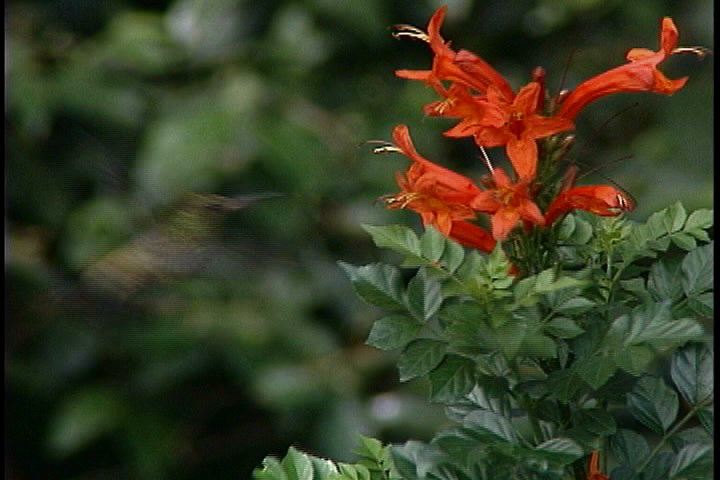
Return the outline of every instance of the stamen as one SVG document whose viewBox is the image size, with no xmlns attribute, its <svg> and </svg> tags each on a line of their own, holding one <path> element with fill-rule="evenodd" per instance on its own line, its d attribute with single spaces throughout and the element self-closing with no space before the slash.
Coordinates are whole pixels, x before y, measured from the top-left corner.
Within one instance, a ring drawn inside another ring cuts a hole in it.
<svg viewBox="0 0 720 480">
<path fill-rule="evenodd" d="M 671 52 L 672 54 L 681 53 L 691 53 L 697 55 L 702 59 L 707 55 L 712 55 L 712 51 L 710 49 L 703 47 L 680 47 L 675 49 Z"/>
<path fill-rule="evenodd" d="M 418 39 L 427 43 L 430 43 L 430 39 L 426 32 L 416 27 L 410 25 L 402 24 L 398 24 L 393 26 L 396 31 L 392 33 L 393 38 L 398 39 L 402 37 L 407 37 L 411 38 Z"/>
<path fill-rule="evenodd" d="M 403 153 L 401 149 L 398 147 L 394 145 L 389 144 L 387 145 L 382 146 L 378 147 L 375 147 L 372 151 L 372 153 L 376 154 L 392 152 L 399 153 Z"/>
<path fill-rule="evenodd" d="M 393 195 L 386 195 L 380 198 L 385 204 L 388 208 L 395 209 L 405 209 L 409 203 L 415 200 L 421 196 L 421 194 L 414 192 L 410 192 L 406 193 L 402 193 Z"/>
<path fill-rule="evenodd" d="M 480 150 L 482 154 L 484 162 L 492 174 L 494 175 L 494 169 L 488 156 L 485 150 L 482 146 L 479 146 Z"/>
<path fill-rule="evenodd" d="M 618 205 L 621 210 L 631 210 L 633 207 L 631 202 L 627 199 L 623 193 L 617 193 L 616 198 Z"/>
</svg>

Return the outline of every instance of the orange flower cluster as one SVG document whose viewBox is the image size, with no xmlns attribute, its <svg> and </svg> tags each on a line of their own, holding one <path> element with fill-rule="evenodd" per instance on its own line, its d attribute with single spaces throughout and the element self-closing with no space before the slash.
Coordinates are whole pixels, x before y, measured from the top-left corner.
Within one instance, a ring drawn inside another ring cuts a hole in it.
<svg viewBox="0 0 720 480">
<path fill-rule="evenodd" d="M 398 25 L 393 36 L 419 39 L 429 44 L 434 56 L 431 70 L 397 70 L 396 75 L 402 78 L 423 81 L 437 92 L 442 99 L 424 106 L 424 112 L 430 116 L 456 118 L 460 121 L 444 133 L 448 137 L 471 137 L 485 155 L 484 147 L 504 147 L 513 169 L 512 177 L 501 168 L 494 168 L 485 156 L 490 175 L 479 186 L 469 178 L 433 163 L 416 152 L 405 124 L 396 126 L 392 134 L 393 144 L 376 148 L 375 152 L 396 151 L 413 161 L 406 173 L 395 176 L 401 192 L 383 198 L 388 208 L 407 208 L 420 214 L 425 225 L 432 225 L 445 235 L 464 245 L 487 252 L 493 249 L 496 241 L 504 241 L 518 225 L 548 227 L 573 209 L 581 209 L 603 216 L 614 216 L 633 208 L 633 204 L 623 192 L 609 185 L 574 186 L 574 176 L 571 171 L 543 213 L 535 202 L 541 185 L 536 182 L 539 155 L 538 140 L 563 135 L 574 128 L 573 120 L 585 106 L 597 99 L 613 93 L 646 91 L 670 95 L 681 88 L 688 78 L 669 80 L 656 67 L 669 56 L 678 53 L 692 53 L 703 57 L 708 51 L 700 47 L 677 48 L 678 31 L 670 17 L 663 19 L 658 52 L 636 48 L 627 53 L 628 63 L 598 75 L 580 84 L 571 92 L 559 95 L 552 102 L 545 102 L 544 71 L 540 68 L 536 69 L 530 82 L 515 93 L 506 79 L 478 56 L 466 50 L 454 51 L 439 33 L 448 7 L 441 7 L 433 14 L 426 31 L 407 25 Z M 472 222 L 480 212 L 491 216 L 491 234 Z M 561 149 L 564 142 L 554 142 Z"/>
</svg>

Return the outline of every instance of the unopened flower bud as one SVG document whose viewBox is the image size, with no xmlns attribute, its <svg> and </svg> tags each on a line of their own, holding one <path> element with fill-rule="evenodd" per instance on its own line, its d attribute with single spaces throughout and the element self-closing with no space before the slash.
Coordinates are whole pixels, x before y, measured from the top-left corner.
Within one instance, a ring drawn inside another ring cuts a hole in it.
<svg viewBox="0 0 720 480">
<path fill-rule="evenodd" d="M 534 68 L 531 75 L 533 82 L 537 82 L 541 88 L 541 93 L 538 97 L 536 108 L 536 111 L 542 111 L 544 107 L 546 93 L 545 86 L 545 71 L 543 67 L 538 66 Z"/>
</svg>

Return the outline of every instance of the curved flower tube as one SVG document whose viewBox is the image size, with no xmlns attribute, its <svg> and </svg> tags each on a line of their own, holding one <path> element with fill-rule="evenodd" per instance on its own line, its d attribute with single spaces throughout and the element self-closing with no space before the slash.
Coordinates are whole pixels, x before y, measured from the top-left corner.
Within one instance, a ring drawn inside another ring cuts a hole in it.
<svg viewBox="0 0 720 480">
<path fill-rule="evenodd" d="M 702 57 L 709 53 L 707 49 L 700 47 L 676 47 L 679 34 L 673 21 L 669 16 L 662 19 L 660 38 L 660 49 L 655 52 L 642 48 L 631 49 L 626 56 L 629 63 L 612 69 L 594 77 L 578 85 L 562 102 L 556 115 L 572 121 L 582 109 L 590 103 L 600 98 L 610 94 L 622 92 L 641 92 L 648 91 L 668 95 L 672 94 L 684 86 L 688 77 L 684 77 L 674 80 L 668 79 L 663 73 L 658 70 L 657 66 L 670 56 L 679 53 L 692 53 Z"/>
<path fill-rule="evenodd" d="M 605 185 L 597 186 L 582 186 L 570 188 L 557 196 L 550 205 L 545 216 L 545 225 L 552 225 L 558 217 L 572 210 L 578 209 L 587 211 L 600 216 L 618 216 L 621 212 L 633 210 L 635 204 L 621 191 L 611 186 Z"/>
<path fill-rule="evenodd" d="M 480 93 L 485 93 L 489 85 L 494 85 L 501 90 L 507 98 L 512 98 L 512 89 L 506 79 L 483 60 L 471 52 L 464 50 L 456 52 L 450 48 L 450 42 L 445 42 L 440 33 L 440 28 L 447 12 L 447 5 L 436 10 L 429 22 L 426 33 L 419 29 L 408 25 L 396 25 L 397 32 L 393 35 L 397 38 L 405 36 L 422 40 L 429 44 L 434 54 L 432 70 L 399 70 L 395 72 L 398 77 L 416 80 L 422 80 L 435 87 L 443 80 L 458 83 L 474 89 Z"/>
</svg>

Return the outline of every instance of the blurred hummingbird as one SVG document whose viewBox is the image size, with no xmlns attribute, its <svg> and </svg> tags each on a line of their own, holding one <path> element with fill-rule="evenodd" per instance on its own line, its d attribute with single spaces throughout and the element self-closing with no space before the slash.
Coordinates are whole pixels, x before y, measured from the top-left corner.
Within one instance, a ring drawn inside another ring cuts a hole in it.
<svg viewBox="0 0 720 480">
<path fill-rule="evenodd" d="M 119 300 L 125 300 L 136 292 L 149 285 L 170 280 L 186 278 L 202 271 L 221 246 L 220 239 L 222 222 L 228 213 L 242 209 L 256 202 L 281 195 L 277 193 L 266 192 L 233 196 L 210 194 L 189 193 L 182 196 L 157 225 L 142 233 L 126 244 L 112 250 L 89 265 L 82 273 L 82 286 L 97 293 L 108 294 Z"/>
</svg>

